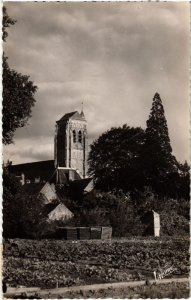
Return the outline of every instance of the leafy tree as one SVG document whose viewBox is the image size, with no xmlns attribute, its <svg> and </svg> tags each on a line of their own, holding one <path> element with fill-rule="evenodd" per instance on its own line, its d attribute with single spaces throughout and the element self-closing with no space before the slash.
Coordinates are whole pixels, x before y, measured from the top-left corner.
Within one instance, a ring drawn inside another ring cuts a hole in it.
<svg viewBox="0 0 191 300">
<path fill-rule="evenodd" d="M 4 7 L 3 5 L 3 27 L 2 32 L 3 30 L 3 35 L 2 37 L 4 42 L 5 42 L 8 35 L 6 28 L 10 27 L 10 25 L 14 25 L 16 22 L 16 20 L 11 19 L 8 15 L 6 9 L 5 5 Z"/>
<path fill-rule="evenodd" d="M 130 196 L 129 193 L 125 194 L 120 190 L 113 192 L 102 192 L 94 190 L 88 194 L 84 196 L 84 200 L 82 204 L 81 211 L 79 209 L 75 216 L 75 226 L 111 226 L 113 230 L 113 236 L 118 236 L 118 237 L 142 234 L 142 228 L 139 217 L 136 210 L 134 208 L 134 202 Z"/>
<path fill-rule="evenodd" d="M 186 160 L 184 164 L 179 163 L 179 177 L 180 187 L 179 196 L 184 198 L 188 200 L 190 199 L 190 167 L 187 162 Z"/>
<path fill-rule="evenodd" d="M 24 192 L 20 183 L 18 179 L 13 175 L 8 173 L 8 171 L 4 167 L 3 178 L 3 237 L 7 238 L 24 237 L 34 236 L 39 226 L 39 216 L 41 212 L 41 207 L 35 196 L 28 195 Z"/>
<path fill-rule="evenodd" d="M 11 175 L 6 172 L 6 169 L 4 169 L 3 176 L 3 237 L 5 238 L 18 237 L 21 233 L 20 221 L 21 215 L 20 206 L 20 202 L 17 196 L 16 195 L 20 192 L 21 186 L 20 182 L 18 180 L 15 176 Z"/>
<path fill-rule="evenodd" d="M 29 76 L 23 75 L 11 69 L 8 64 L 7 59 L 3 52 L 3 123 L 3 144 L 9 144 L 13 142 L 13 136 L 16 129 L 25 125 L 29 117 L 31 117 L 31 109 L 34 105 L 35 102 L 34 95 L 37 89 L 33 82 L 29 80 Z M 22 223 L 21 225 L 22 214 L 20 209 L 22 205 L 21 192 L 20 190 L 21 186 L 17 178 L 7 172 L 6 168 L 4 168 L 3 177 L 3 237 L 15 237 L 22 236 Z M 6 7 L 3 7 L 3 34 L 2 38 L 5 43 L 8 35 L 7 28 L 15 24 L 16 21 L 10 18 L 7 13 Z"/>
<path fill-rule="evenodd" d="M 10 69 L 6 58 L 3 53 L 3 116 L 3 144 L 9 144 L 13 142 L 13 136 L 17 128 L 22 127 L 27 124 L 28 119 L 31 117 L 32 108 L 35 102 L 34 95 L 38 87 L 34 85 L 32 81 L 29 80 L 29 76 L 20 74 L 14 70 Z M 11 25 L 15 24 L 16 20 L 12 20 L 7 14 L 5 6 L 3 9 L 3 41 L 6 41 L 7 35 L 8 35 L 6 29 Z"/>
<path fill-rule="evenodd" d="M 124 194 L 120 192 L 119 193 L 117 197 L 117 203 L 116 207 L 109 212 L 109 217 L 110 223 L 113 229 L 113 236 L 120 237 L 130 236 L 135 235 L 142 235 L 143 231 L 143 226 L 141 225 L 140 218 L 136 210 L 135 209 L 132 199 L 129 194 L 127 195 Z"/>
<path fill-rule="evenodd" d="M 88 160 L 89 164 L 89 174 L 94 177 L 95 188 L 99 189 L 103 191 L 109 191 L 115 189 L 121 189 L 125 191 L 133 188 L 137 183 L 134 179 L 139 168 L 138 163 L 138 159 L 140 155 L 141 149 L 144 142 L 144 130 L 140 128 L 131 128 L 126 125 L 122 127 L 116 128 L 112 128 L 106 132 L 101 135 L 91 146 Z"/>
<path fill-rule="evenodd" d="M 165 117 L 163 105 L 159 94 L 157 92 L 154 96 L 151 110 L 149 118 L 147 121 L 147 125 L 145 139 L 145 143 L 143 149 L 141 158 L 142 168 L 142 173 L 141 175 L 144 179 L 144 185 L 152 187 L 157 193 L 162 194 L 166 194 L 168 191 L 168 179 L 173 173 L 176 177 L 178 170 L 178 164 L 175 157 L 172 154 L 172 149 L 170 144 L 170 140 L 168 132 L 167 122 Z"/>
</svg>

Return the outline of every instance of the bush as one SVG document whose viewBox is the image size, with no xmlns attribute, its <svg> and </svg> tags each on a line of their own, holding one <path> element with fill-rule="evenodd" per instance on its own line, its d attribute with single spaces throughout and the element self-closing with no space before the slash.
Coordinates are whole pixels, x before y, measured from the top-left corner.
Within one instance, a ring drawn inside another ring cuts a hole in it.
<svg viewBox="0 0 191 300">
<path fill-rule="evenodd" d="M 139 234 L 140 236 L 141 228 L 141 224 L 139 218 L 135 213 L 134 206 L 131 198 L 129 194 L 125 194 L 121 191 L 106 193 L 102 193 L 98 191 L 92 191 L 91 193 L 87 194 L 84 198 L 83 206 L 80 212 L 76 213 L 76 226 L 112 226 L 113 230 L 113 235 L 121 237 L 122 236 L 127 236 Z"/>
<path fill-rule="evenodd" d="M 157 194 L 152 191 L 149 187 L 145 187 L 144 192 L 135 191 L 132 195 L 135 207 L 135 214 L 142 216 L 146 212 L 150 210 L 154 210 L 156 212 L 160 214 L 161 232 L 162 235 L 171 235 L 169 236 L 175 235 L 180 236 L 189 234 L 190 205 L 186 199 L 174 199 L 166 197 L 159 198 Z"/>
<path fill-rule="evenodd" d="M 105 210 L 101 209 L 98 207 L 88 210 L 89 209 L 82 209 L 76 216 L 76 226 L 88 227 L 91 226 L 109 226 L 110 224 L 109 220 L 107 216 L 107 212 Z"/>
<path fill-rule="evenodd" d="M 21 188 L 21 185 L 19 181 L 15 176 L 7 174 L 6 170 L 4 170 L 3 175 L 3 236 L 4 238 L 11 237 L 18 237 L 22 234 L 20 224 L 21 213 L 20 209 L 19 200 L 18 194 Z"/>
<path fill-rule="evenodd" d="M 120 190 L 106 193 L 97 191 L 95 190 L 88 194 L 84 197 L 83 208 L 81 219 L 81 226 L 88 226 L 88 224 L 95 225 L 112 226 L 114 236 L 118 237 L 134 235 L 143 235 L 145 229 L 145 225 L 140 220 L 145 213 L 152 210 L 160 214 L 161 230 L 161 235 L 189 235 L 189 230 L 190 206 L 188 201 L 184 199 L 179 200 L 166 197 L 159 198 L 157 194 L 152 191 L 150 187 L 145 187 L 143 191 L 135 191 L 130 194 L 129 193 L 125 194 Z"/>
</svg>

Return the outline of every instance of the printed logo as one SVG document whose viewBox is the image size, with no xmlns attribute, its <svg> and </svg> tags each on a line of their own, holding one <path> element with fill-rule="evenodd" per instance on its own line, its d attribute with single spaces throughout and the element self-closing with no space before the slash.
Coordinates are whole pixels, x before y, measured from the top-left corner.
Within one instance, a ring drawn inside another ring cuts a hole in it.
<svg viewBox="0 0 191 300">
<path fill-rule="evenodd" d="M 171 266 L 169 267 L 166 266 L 164 269 L 160 269 L 158 272 L 154 271 L 154 274 L 155 280 L 160 280 L 171 274 L 177 270 L 177 269 Z"/>
</svg>

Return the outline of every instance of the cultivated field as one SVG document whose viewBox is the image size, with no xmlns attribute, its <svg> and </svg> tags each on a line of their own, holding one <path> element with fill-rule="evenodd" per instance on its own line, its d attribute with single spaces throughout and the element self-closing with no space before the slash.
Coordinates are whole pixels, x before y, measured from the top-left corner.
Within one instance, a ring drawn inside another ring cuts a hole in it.
<svg viewBox="0 0 191 300">
<path fill-rule="evenodd" d="M 159 274 L 169 268 L 172 270 L 166 278 L 179 277 L 187 277 L 189 273 L 189 240 L 168 238 L 158 239 L 144 238 L 132 238 L 128 240 L 126 239 L 106 241 L 95 240 L 83 241 L 45 240 L 22 240 L 20 239 L 4 241 L 4 275 L 11 286 L 18 286 L 23 285 L 29 287 L 34 286 L 44 288 L 50 288 L 102 283 L 117 282 L 154 279 L 153 271 Z M 144 294 L 150 293 L 153 294 L 160 290 L 156 287 L 146 287 L 134 292 L 134 294 L 144 292 Z M 189 291 L 185 289 L 184 284 L 180 284 L 179 289 L 180 298 L 185 296 Z M 177 290 L 170 284 L 164 288 L 167 288 L 165 296 L 170 297 L 168 293 Z"/>
</svg>

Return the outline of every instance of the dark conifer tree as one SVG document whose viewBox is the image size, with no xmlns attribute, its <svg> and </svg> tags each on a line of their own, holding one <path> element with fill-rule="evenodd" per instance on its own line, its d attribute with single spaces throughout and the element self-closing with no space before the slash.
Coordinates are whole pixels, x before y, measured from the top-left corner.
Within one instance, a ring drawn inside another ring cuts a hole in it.
<svg viewBox="0 0 191 300">
<path fill-rule="evenodd" d="M 170 144 L 170 140 L 168 131 L 167 122 L 165 117 L 163 105 L 159 94 L 157 92 L 154 96 L 152 105 L 151 112 L 147 121 L 147 126 L 146 130 L 147 138 L 147 143 L 150 139 L 150 141 L 155 142 L 162 152 L 168 156 L 172 153 L 172 149 Z"/>
<path fill-rule="evenodd" d="M 173 173 L 177 173 L 177 163 L 176 159 L 172 154 L 172 149 L 170 144 L 170 140 L 168 131 L 167 122 L 165 116 L 163 105 L 159 94 L 157 92 L 154 96 L 151 110 L 148 121 L 147 119 L 146 137 L 142 160 L 143 164 L 144 182 L 145 185 L 149 185 L 160 194 L 168 194 L 168 188 L 167 183 L 169 175 Z"/>
</svg>

